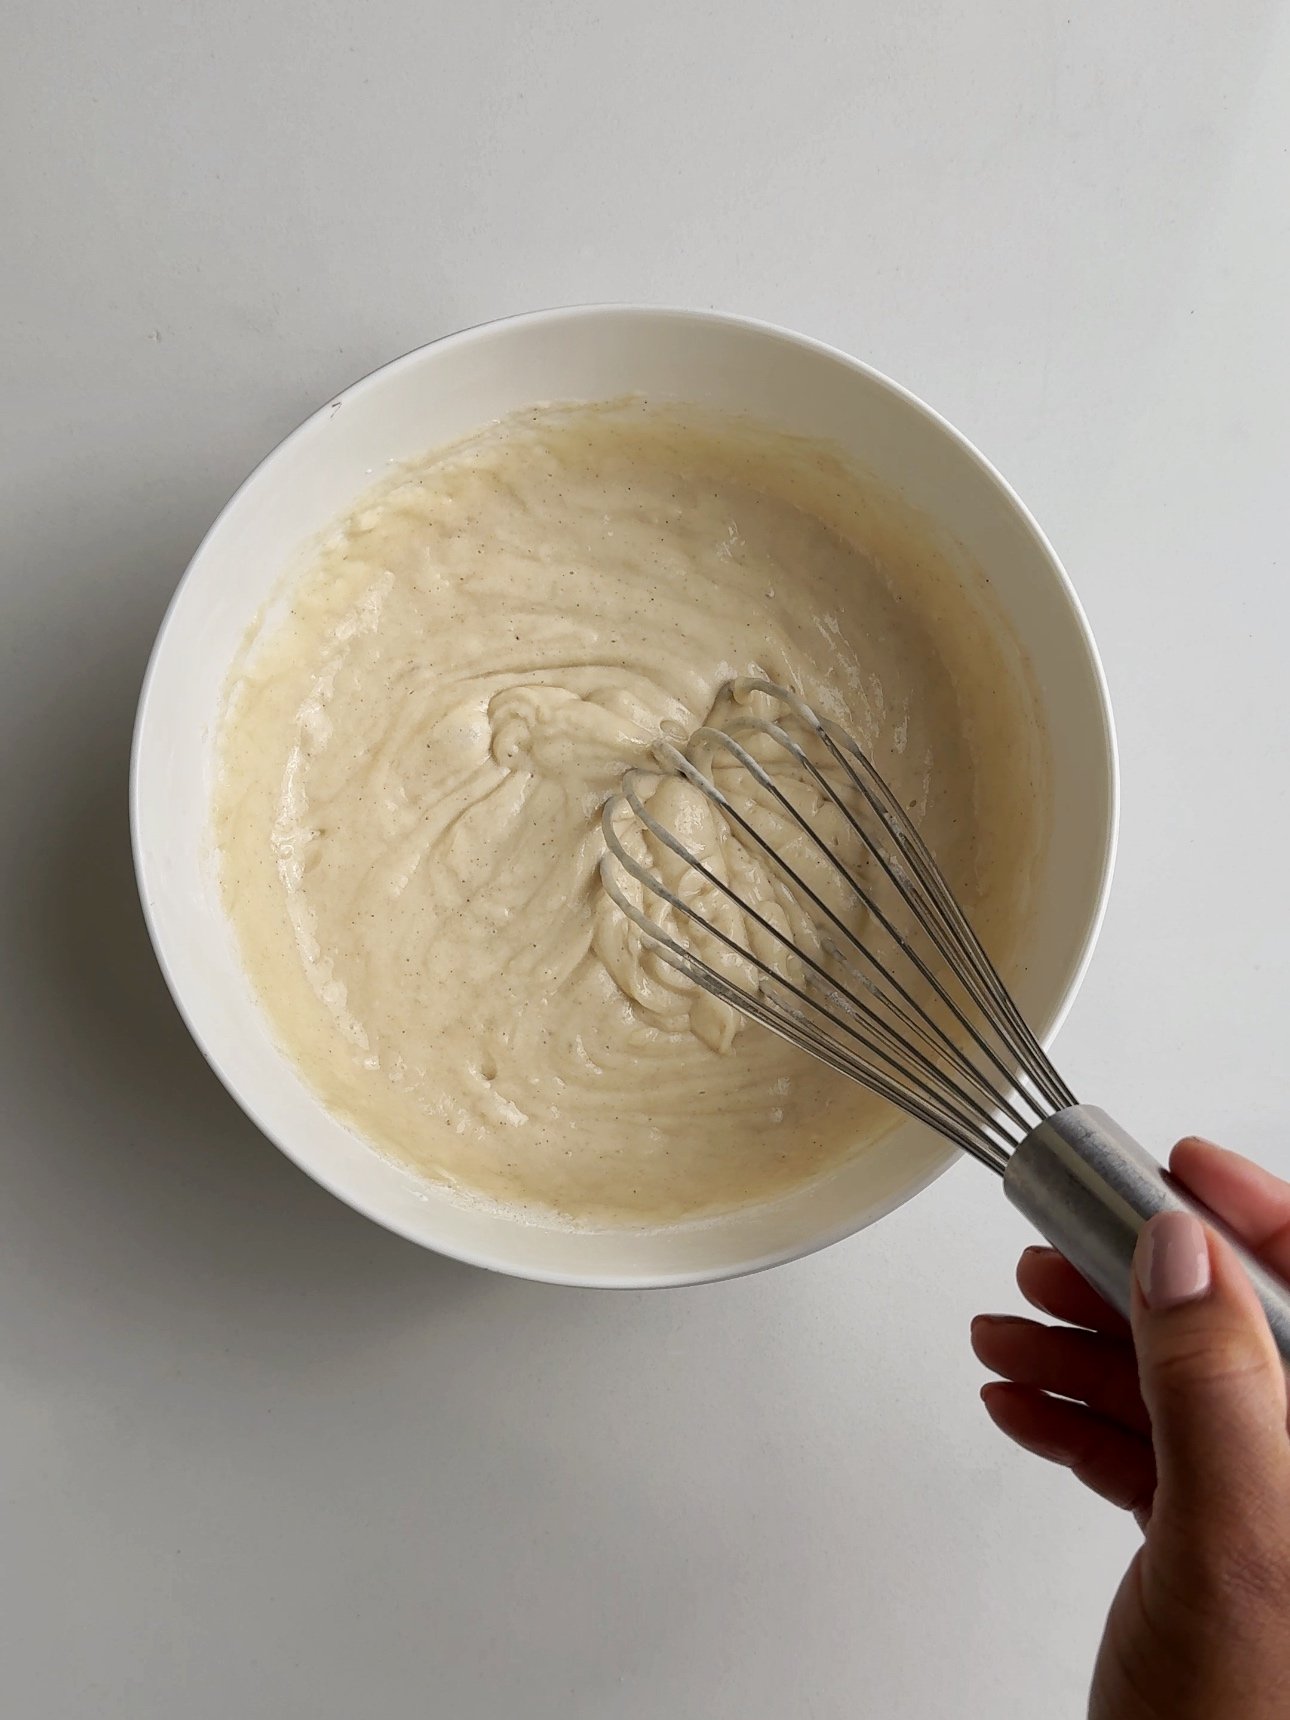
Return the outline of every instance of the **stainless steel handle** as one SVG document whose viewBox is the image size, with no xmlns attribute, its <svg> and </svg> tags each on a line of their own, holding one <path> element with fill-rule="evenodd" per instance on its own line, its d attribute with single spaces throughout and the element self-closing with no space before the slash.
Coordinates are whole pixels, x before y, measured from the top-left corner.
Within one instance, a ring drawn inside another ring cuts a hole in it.
<svg viewBox="0 0 1290 1720">
<path fill-rule="evenodd" d="M 1129 1312 L 1132 1256 L 1139 1231 L 1148 1218 L 1161 1211 L 1192 1211 L 1226 1236 L 1238 1252 L 1254 1286 L 1283 1359 L 1290 1365 L 1290 1288 L 1257 1262 L 1221 1221 L 1179 1187 L 1158 1162 L 1103 1111 L 1082 1104 L 1059 1112 L 1035 1128 L 1013 1155 L 1002 1178 L 1006 1195 L 1015 1207 L 1124 1315 Z"/>
</svg>

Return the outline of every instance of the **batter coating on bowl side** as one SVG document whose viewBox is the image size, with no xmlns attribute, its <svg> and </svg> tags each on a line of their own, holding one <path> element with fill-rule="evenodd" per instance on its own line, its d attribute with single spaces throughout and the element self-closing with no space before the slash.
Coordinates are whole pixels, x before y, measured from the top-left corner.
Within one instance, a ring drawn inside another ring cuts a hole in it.
<svg viewBox="0 0 1290 1720">
<path fill-rule="evenodd" d="M 895 526 L 837 459 L 811 445 L 735 423 L 623 403 L 527 413 L 397 473 L 329 537 L 256 630 L 230 683 L 214 808 L 222 890 L 247 970 L 281 1044 L 328 1106 L 384 1152 L 470 1196 L 582 1223 L 658 1224 L 768 1199 L 836 1164 L 886 1125 L 892 1114 L 863 1091 L 755 1026 L 718 1022 L 652 967 L 599 887 L 600 808 L 628 765 L 644 761 L 661 730 L 685 735 L 705 721 L 723 682 L 750 673 L 789 685 L 856 735 L 906 802 L 992 950 L 1005 965 L 1016 944 L 1042 839 L 1045 767 L 1015 649 L 932 545 Z"/>
</svg>

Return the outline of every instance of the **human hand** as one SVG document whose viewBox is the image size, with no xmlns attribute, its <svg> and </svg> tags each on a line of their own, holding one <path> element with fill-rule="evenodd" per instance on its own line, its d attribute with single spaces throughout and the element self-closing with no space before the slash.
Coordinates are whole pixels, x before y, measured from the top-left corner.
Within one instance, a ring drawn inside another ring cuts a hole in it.
<svg viewBox="0 0 1290 1720">
<path fill-rule="evenodd" d="M 1023 1448 L 1071 1469 L 1095 1493 L 1135 1513 L 1146 1537 L 1112 1603 L 1094 1675 L 1089 1720 L 1285 1720 L 1290 1714 L 1290 1444 L 1285 1373 L 1258 1302 L 1234 1252 L 1218 1234 L 1187 1215 L 1165 1214 L 1145 1226 L 1135 1254 L 1132 1320 L 1126 1323 L 1055 1250 L 1029 1247 L 1021 1257 L 1016 1278 L 1028 1302 L 1065 1324 L 1054 1326 L 1007 1316 L 978 1316 L 971 1342 L 980 1361 L 1003 1378 L 982 1388 L 993 1421 Z M 1214 1145 L 1190 1138 L 1176 1146 L 1169 1162 L 1174 1175 L 1274 1271 L 1290 1279 L 1290 1184 Z"/>
</svg>

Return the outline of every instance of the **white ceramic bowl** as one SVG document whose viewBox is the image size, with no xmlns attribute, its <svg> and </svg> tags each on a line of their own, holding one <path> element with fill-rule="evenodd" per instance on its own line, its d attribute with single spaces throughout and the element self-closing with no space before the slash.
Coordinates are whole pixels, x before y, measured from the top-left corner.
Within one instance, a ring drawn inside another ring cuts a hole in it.
<svg viewBox="0 0 1290 1720">
<path fill-rule="evenodd" d="M 1026 509 L 982 457 L 942 419 L 895 384 L 840 353 L 791 333 L 724 316 L 629 307 L 593 307 L 539 313 L 468 330 L 397 359 L 323 406 L 258 467 L 225 508 L 193 559 L 162 625 L 142 693 L 133 758 L 132 819 L 139 888 L 161 967 L 196 1040 L 225 1084 L 263 1131 L 311 1176 L 362 1213 L 413 1240 L 463 1260 L 533 1278 L 599 1286 L 669 1285 L 739 1274 L 797 1257 L 869 1224 L 921 1190 L 955 1155 L 920 1126 L 905 1124 L 832 1177 L 763 1209 L 650 1233 L 568 1231 L 464 1207 L 384 1159 L 325 1110 L 277 1049 L 241 968 L 213 881 L 207 834 L 214 732 L 222 685 L 250 621 L 296 551 L 364 492 L 384 470 L 533 402 L 607 399 L 635 392 L 754 415 L 783 429 L 830 441 L 959 544 L 966 565 L 987 569 L 997 598 L 1033 663 L 1052 751 L 1053 835 L 1017 997 L 1039 1033 L 1051 1035 L 1070 1003 L 1090 955 L 1110 883 L 1117 810 L 1115 746 L 1106 688 L 1088 627 L 1061 565 Z"/>
</svg>

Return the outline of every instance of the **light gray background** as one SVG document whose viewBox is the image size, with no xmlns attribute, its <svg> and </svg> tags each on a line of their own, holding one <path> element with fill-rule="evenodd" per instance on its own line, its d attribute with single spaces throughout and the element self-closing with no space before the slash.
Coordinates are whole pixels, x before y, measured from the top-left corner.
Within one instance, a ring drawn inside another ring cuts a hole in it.
<svg viewBox="0 0 1290 1720">
<path fill-rule="evenodd" d="M 1024 1236 L 990 1179 L 967 1164 L 870 1234 L 759 1280 L 653 1296 L 567 1292 L 500 1280 L 423 1255 L 341 1208 L 257 1137 L 193 1051 L 155 973 L 133 894 L 125 821 L 126 749 L 137 687 L 163 605 L 207 523 L 250 465 L 305 413 L 381 360 L 458 326 L 534 305 L 613 298 L 719 306 L 783 322 L 844 346 L 914 388 L 978 441 L 1029 501 L 1068 563 L 1104 649 L 1121 727 L 1125 804 L 1119 877 L 1099 956 L 1059 1048 L 1072 1081 L 1158 1145 L 1194 1126 L 1290 1169 L 1285 652 L 1290 451 L 1290 8 L 1281 0 L 1044 1 L 580 4 L 105 0 L 95 6 L 10 4 L 4 22 L 0 714 L 3 766 L 0 1268 L 0 1705 L 17 1720 L 323 1720 L 425 1714 L 463 1720 L 1031 1719 L 1077 1717 L 1103 1613 L 1135 1538 L 1114 1513 L 991 1433 L 965 1337 L 972 1310 L 1013 1305 L 1011 1261 Z"/>
</svg>

